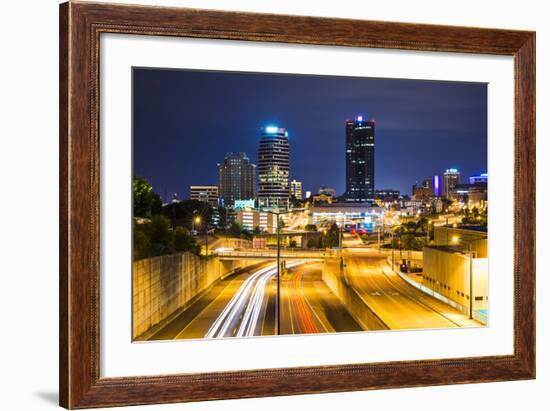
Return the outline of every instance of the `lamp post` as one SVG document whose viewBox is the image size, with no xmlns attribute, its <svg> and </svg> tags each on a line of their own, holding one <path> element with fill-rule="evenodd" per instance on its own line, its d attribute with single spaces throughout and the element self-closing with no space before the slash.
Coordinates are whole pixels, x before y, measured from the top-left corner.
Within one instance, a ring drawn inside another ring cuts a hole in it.
<svg viewBox="0 0 550 411">
<path fill-rule="evenodd" d="M 296 209 L 283 212 L 268 210 L 264 212 L 275 215 L 277 219 L 276 226 L 276 230 L 277 252 L 276 256 L 277 266 L 277 294 L 276 303 L 277 325 L 277 335 L 280 335 L 280 329 L 281 331 L 280 322 L 280 267 L 281 263 L 280 258 L 280 216 L 284 214 L 291 214 L 295 212 L 300 212 L 306 209 Z"/>
<path fill-rule="evenodd" d="M 468 242 L 469 269 L 469 319 L 473 319 L 473 303 L 474 299 L 473 290 L 473 257 L 475 253 L 472 249 L 472 242 Z M 459 244 L 464 245 L 464 241 L 463 241 L 458 237 L 456 236 L 452 238 L 452 242 Z"/>
<path fill-rule="evenodd" d="M 391 243 L 392 247 L 392 272 L 395 268 L 394 261 L 394 256 L 395 244 L 394 240 L 395 236 L 395 229 L 392 229 Z"/>
<path fill-rule="evenodd" d="M 205 256 L 208 257 L 208 225 L 205 221 Z M 195 216 L 197 217 L 193 218 L 193 233 L 195 230 L 195 224 L 199 225 L 201 222 L 202 221 L 200 216 Z"/>
<path fill-rule="evenodd" d="M 195 216 L 192 221 L 192 231 L 195 232 L 195 224 L 200 224 L 201 220 L 201 217 L 199 216 Z"/>
</svg>

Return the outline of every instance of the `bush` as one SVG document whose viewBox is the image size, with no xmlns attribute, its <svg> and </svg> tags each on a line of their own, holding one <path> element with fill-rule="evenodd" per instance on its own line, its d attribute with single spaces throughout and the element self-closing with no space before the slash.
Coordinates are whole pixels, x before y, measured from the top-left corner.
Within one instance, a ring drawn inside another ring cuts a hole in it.
<svg viewBox="0 0 550 411">
<path fill-rule="evenodd" d="M 175 231 L 171 229 L 169 219 L 162 215 L 154 215 L 150 222 L 140 224 L 134 223 L 134 235 L 133 252 L 135 260 L 156 256 L 188 251 L 196 254 L 200 254 L 200 246 L 187 230 L 179 226 Z"/>
</svg>

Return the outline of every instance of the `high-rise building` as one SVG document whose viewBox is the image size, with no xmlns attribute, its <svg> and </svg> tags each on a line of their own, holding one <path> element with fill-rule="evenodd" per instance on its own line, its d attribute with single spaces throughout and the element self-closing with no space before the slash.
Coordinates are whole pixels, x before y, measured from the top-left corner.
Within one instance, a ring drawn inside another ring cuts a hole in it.
<svg viewBox="0 0 550 411">
<path fill-rule="evenodd" d="M 223 163 L 218 164 L 219 178 L 219 196 L 224 206 L 232 206 L 236 200 L 243 200 L 254 199 L 256 195 L 256 165 L 252 164 L 245 153 L 228 153 L 225 157 Z"/>
<path fill-rule="evenodd" d="M 193 200 L 205 202 L 209 204 L 214 207 L 218 206 L 218 185 L 195 185 L 190 187 L 190 199 Z"/>
<path fill-rule="evenodd" d="M 290 167 L 290 150 L 288 137 L 288 133 L 285 128 L 280 128 L 276 126 L 266 126 L 262 131 L 260 138 L 258 154 L 258 199 L 261 207 L 272 208 L 288 208 L 290 195 L 290 185 L 289 181 Z"/>
<path fill-rule="evenodd" d="M 460 184 L 460 172 L 455 168 L 449 168 L 444 172 L 443 176 L 444 190 L 444 194 L 447 198 L 451 197 L 456 186 Z"/>
<path fill-rule="evenodd" d="M 345 124 L 346 130 L 346 185 L 345 200 L 351 202 L 372 202 L 375 198 L 374 166 L 375 152 L 375 124 L 373 120 L 366 120 L 360 115 L 353 119 L 348 119 Z"/>
<path fill-rule="evenodd" d="M 291 196 L 298 200 L 302 200 L 303 199 L 302 188 L 302 181 L 292 180 L 290 183 L 290 190 Z"/>
</svg>

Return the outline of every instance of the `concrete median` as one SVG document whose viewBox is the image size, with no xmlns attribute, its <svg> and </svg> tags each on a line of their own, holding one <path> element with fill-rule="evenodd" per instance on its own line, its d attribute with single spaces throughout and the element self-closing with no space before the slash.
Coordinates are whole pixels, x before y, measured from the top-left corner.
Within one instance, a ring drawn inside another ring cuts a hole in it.
<svg viewBox="0 0 550 411">
<path fill-rule="evenodd" d="M 331 258 L 325 258 L 323 266 L 323 280 L 331 290 L 340 300 L 350 314 L 360 325 L 365 330 L 386 330 L 390 328 L 384 322 L 369 306 L 355 289 L 349 285 L 344 275 L 341 260 L 338 256 Z"/>
</svg>

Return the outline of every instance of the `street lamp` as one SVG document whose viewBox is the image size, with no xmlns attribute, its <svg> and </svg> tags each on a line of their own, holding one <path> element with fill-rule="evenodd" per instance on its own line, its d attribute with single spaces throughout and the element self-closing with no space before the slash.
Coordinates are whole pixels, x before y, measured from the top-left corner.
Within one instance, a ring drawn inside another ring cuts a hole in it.
<svg viewBox="0 0 550 411">
<path fill-rule="evenodd" d="M 469 258 L 469 318 L 473 320 L 473 302 L 474 298 L 473 293 L 473 257 L 475 253 L 472 249 L 472 242 L 468 242 L 468 251 L 467 251 Z M 464 244 L 464 241 L 457 236 L 453 236 L 451 241 L 455 244 Z"/>
<path fill-rule="evenodd" d="M 201 220 L 200 216 L 197 216 L 193 218 L 192 223 L 192 231 L 195 232 L 195 224 L 200 224 Z"/>
</svg>

